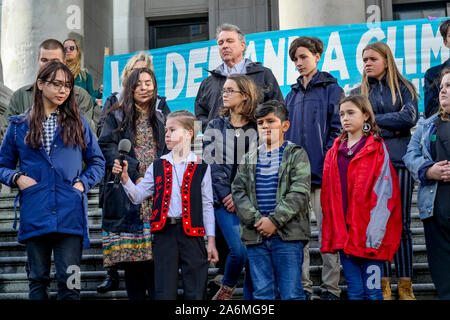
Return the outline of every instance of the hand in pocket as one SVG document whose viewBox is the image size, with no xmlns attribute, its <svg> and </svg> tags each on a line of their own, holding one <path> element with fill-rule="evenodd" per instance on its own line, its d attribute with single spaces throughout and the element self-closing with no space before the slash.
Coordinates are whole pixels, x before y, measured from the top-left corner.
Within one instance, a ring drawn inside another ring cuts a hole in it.
<svg viewBox="0 0 450 320">
<path fill-rule="evenodd" d="M 21 191 L 38 183 L 32 178 L 25 175 L 23 175 L 19 177 L 17 181 L 17 185 L 19 189 Z"/>
</svg>

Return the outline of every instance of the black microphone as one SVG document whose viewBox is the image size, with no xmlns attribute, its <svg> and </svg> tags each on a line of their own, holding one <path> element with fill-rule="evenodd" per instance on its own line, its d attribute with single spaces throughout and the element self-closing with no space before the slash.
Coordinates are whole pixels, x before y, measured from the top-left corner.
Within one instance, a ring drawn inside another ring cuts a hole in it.
<svg viewBox="0 0 450 320">
<path fill-rule="evenodd" d="M 126 154 L 128 154 L 131 149 L 131 144 L 130 140 L 126 139 L 121 139 L 118 145 L 118 151 L 120 154 L 120 159 L 119 157 L 120 163 L 120 164 L 123 168 L 123 162 L 125 159 Z M 114 188 L 118 188 L 121 176 L 121 173 L 117 174 L 116 174 L 114 178 Z"/>
</svg>

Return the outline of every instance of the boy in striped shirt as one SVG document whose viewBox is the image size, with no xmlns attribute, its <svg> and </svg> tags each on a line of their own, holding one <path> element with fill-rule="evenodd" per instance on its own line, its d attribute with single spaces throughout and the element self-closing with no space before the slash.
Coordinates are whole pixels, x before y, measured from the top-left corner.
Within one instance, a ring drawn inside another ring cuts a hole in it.
<svg viewBox="0 0 450 320">
<path fill-rule="evenodd" d="M 237 214 L 241 222 L 241 238 L 247 249 L 250 271 L 254 289 L 254 299 L 275 299 L 278 295 L 283 299 L 305 299 L 301 280 L 303 256 L 303 247 L 309 241 L 310 233 L 309 217 L 310 167 L 308 157 L 304 149 L 294 144 L 284 140 L 284 133 L 289 129 L 288 112 L 283 103 L 272 100 L 258 106 L 255 113 L 258 129 L 258 135 L 263 144 L 256 150 L 252 150 L 245 155 L 245 162 L 239 166 L 237 174 L 232 186 L 232 194 Z"/>
</svg>

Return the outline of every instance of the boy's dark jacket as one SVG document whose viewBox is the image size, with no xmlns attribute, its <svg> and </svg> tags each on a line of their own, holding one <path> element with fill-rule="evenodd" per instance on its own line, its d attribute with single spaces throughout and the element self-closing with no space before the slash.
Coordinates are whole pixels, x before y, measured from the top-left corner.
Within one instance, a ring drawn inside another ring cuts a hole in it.
<svg viewBox="0 0 450 320">
<path fill-rule="evenodd" d="M 277 226 L 278 230 L 277 232 L 283 241 L 303 240 L 308 241 L 310 237 L 309 206 L 310 182 L 310 166 L 307 154 L 303 148 L 292 143 L 288 143 L 284 151 L 278 174 L 278 187 L 276 199 L 277 206 L 273 212 L 269 215 L 269 219 Z M 261 148 L 251 151 L 245 155 L 245 162 L 239 166 L 236 176 L 232 184 L 232 195 L 237 214 L 240 220 L 241 239 L 244 245 L 254 245 L 262 242 L 263 237 L 256 229 L 254 225 L 262 216 L 258 209 L 256 194 L 256 166 L 258 154 Z"/>
<path fill-rule="evenodd" d="M 308 154 L 311 166 L 311 181 L 313 185 L 321 185 L 322 179 L 323 164 L 327 151 L 332 147 L 334 139 L 338 136 L 341 130 L 341 126 L 339 114 L 339 102 L 344 94 L 343 90 L 339 85 L 336 78 L 326 72 L 318 71 L 312 78 L 305 89 L 302 83 L 302 75 L 298 78 L 296 83 L 291 86 L 292 90 L 287 95 L 285 100 L 289 113 L 290 129 L 286 132 L 285 139 L 303 147 Z"/>
</svg>

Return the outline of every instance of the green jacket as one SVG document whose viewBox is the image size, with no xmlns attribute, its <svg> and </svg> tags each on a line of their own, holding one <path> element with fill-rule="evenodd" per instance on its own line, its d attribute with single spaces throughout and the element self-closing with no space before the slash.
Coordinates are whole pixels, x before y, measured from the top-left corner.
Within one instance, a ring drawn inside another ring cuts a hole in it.
<svg viewBox="0 0 450 320">
<path fill-rule="evenodd" d="M 310 188 L 310 165 L 306 151 L 293 143 L 289 143 L 284 150 L 282 161 L 279 168 L 278 175 L 278 188 L 276 198 L 277 205 L 274 211 L 270 213 L 269 218 L 278 229 L 277 234 L 285 241 L 302 240 L 309 241 L 310 235 L 310 208 L 309 204 Z M 259 149 L 245 155 L 245 162 L 238 167 L 237 173 L 232 185 L 232 195 L 235 208 L 240 221 L 241 238 L 244 245 L 254 245 L 262 242 L 263 237 L 253 226 L 262 216 L 258 209 L 256 194 L 256 166 Z"/>
<path fill-rule="evenodd" d="M 33 104 L 33 85 L 27 85 L 20 88 L 14 92 L 11 98 L 7 108 L 4 114 L 4 118 L 7 120 L 10 116 L 19 115 L 23 113 L 30 108 Z M 89 122 L 92 129 L 96 132 L 96 126 L 93 120 L 93 104 L 92 99 L 88 92 L 81 87 L 75 86 L 74 90 L 80 110 L 82 111 Z M 9 125 L 9 121 L 4 121 L 6 122 L 6 126 Z"/>
</svg>

